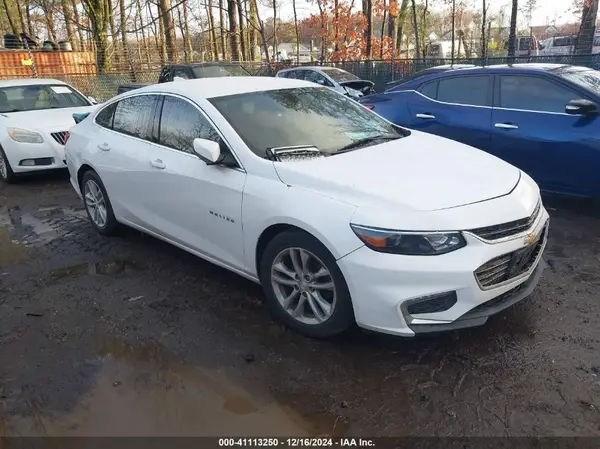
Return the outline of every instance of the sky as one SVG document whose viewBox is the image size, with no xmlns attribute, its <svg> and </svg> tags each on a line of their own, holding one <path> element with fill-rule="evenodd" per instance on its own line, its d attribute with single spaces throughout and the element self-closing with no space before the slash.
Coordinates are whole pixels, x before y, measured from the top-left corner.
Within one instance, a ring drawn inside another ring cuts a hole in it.
<svg viewBox="0 0 600 449">
<path fill-rule="evenodd" d="M 573 0 L 537 0 L 537 6 L 532 16 L 532 26 L 554 24 L 561 25 L 561 24 L 579 22 L 579 17 L 571 13 L 572 9 Z M 488 0 L 491 15 L 500 12 L 503 8 L 505 11 L 506 21 L 505 25 L 508 26 L 509 17 L 512 3 L 511 0 Z M 316 6 L 316 1 L 297 0 L 297 8 L 299 19 L 307 17 L 311 14 L 319 12 Z M 281 7 L 278 13 L 282 18 L 291 19 L 293 15 L 291 0 L 280 0 Z M 261 17 L 267 17 L 272 16 L 271 8 L 261 7 Z M 519 13 L 519 22 L 526 26 L 526 19 L 523 13 Z M 481 0 L 469 0 L 473 3 L 479 5 Z M 357 5 L 360 5 L 360 0 L 355 0 Z"/>
</svg>

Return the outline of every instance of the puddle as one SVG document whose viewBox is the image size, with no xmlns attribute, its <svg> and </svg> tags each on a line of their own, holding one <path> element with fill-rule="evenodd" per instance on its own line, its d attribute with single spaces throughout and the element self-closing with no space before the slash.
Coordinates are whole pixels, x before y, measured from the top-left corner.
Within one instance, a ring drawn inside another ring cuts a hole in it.
<svg viewBox="0 0 600 449">
<path fill-rule="evenodd" d="M 17 264 L 27 259 L 29 251 L 25 246 L 13 242 L 8 231 L 2 227 L 0 227 L 0 269 Z"/>
<path fill-rule="evenodd" d="M 131 261 L 119 260 L 105 263 L 95 262 L 91 262 L 78 264 L 51 270 L 50 271 L 50 277 L 55 280 L 84 275 L 116 275 L 130 271 L 136 271 L 142 268 L 141 266 Z"/>
<path fill-rule="evenodd" d="M 288 406 L 269 398 L 255 398 L 246 391 L 226 380 L 221 374 L 186 364 L 160 346 L 137 348 L 115 341 L 101 351 L 98 363 L 100 367 L 94 387 L 72 411 L 63 417 L 53 418 L 41 411 L 39 416 L 32 416 L 30 426 L 38 430 L 34 433 L 50 436 L 265 436 L 283 436 L 340 435 L 348 430 L 338 419 L 319 419 L 314 422 L 308 421 Z"/>
<path fill-rule="evenodd" d="M 0 226 L 6 229 L 18 243 L 28 246 L 34 244 L 46 244 L 59 237 L 58 229 L 60 226 L 60 220 L 78 219 L 86 217 L 84 209 L 55 207 L 48 207 L 31 210 L 25 210 L 18 206 L 13 207 L 0 208 Z"/>
</svg>

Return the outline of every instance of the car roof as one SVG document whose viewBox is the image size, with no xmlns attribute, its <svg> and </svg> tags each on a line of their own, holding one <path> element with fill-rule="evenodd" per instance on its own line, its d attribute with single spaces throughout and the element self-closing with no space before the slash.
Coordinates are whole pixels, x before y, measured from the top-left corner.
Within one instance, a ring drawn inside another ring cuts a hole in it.
<svg viewBox="0 0 600 449">
<path fill-rule="evenodd" d="M 307 81 L 292 79 L 271 77 L 249 76 L 230 76 L 222 77 L 202 78 L 169 82 L 150 85 L 121 95 L 128 96 L 127 94 L 138 94 L 146 92 L 151 93 L 169 93 L 178 94 L 192 98 L 213 98 L 231 95 L 272 90 L 306 87 L 318 88 L 321 87 Z"/>
<path fill-rule="evenodd" d="M 0 80 L 0 88 L 9 87 L 14 87 L 34 85 L 42 85 L 55 84 L 66 85 L 66 83 L 62 81 L 56 79 L 38 78 L 23 78 L 21 79 Z"/>
</svg>

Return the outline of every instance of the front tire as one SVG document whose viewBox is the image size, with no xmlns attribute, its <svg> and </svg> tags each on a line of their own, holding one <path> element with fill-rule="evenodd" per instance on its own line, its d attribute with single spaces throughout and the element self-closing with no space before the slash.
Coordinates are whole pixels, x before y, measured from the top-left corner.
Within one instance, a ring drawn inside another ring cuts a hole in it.
<svg viewBox="0 0 600 449">
<path fill-rule="evenodd" d="M 98 174 L 92 170 L 89 170 L 84 173 L 81 183 L 81 190 L 87 215 L 91 222 L 98 232 L 104 235 L 113 235 L 117 232 L 119 225 L 114 215 L 111 203 L 105 188 Z"/>
<path fill-rule="evenodd" d="M 297 332 L 306 336 L 316 338 L 328 338 L 342 333 L 354 325 L 355 321 L 350 294 L 344 278 L 333 256 L 319 241 L 310 235 L 301 231 L 287 232 L 276 235 L 267 245 L 260 261 L 260 279 L 273 317 Z"/>
<path fill-rule="evenodd" d="M 16 179 L 16 176 L 12 169 L 4 150 L 0 146 L 0 179 L 8 184 L 14 183 Z"/>
</svg>

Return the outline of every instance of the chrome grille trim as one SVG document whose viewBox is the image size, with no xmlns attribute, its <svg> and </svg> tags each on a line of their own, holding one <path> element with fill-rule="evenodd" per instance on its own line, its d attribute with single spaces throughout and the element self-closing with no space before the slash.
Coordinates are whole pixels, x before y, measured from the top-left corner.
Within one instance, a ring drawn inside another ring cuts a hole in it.
<svg viewBox="0 0 600 449">
<path fill-rule="evenodd" d="M 517 250 L 494 258 L 480 266 L 474 273 L 476 279 L 479 286 L 482 290 L 488 290 L 500 287 L 509 283 L 514 282 L 529 275 L 534 270 L 542 256 L 547 241 L 548 231 L 548 221 L 544 226 L 539 240 L 532 246 L 521 248 Z M 522 264 L 515 272 L 510 271 L 516 268 L 516 264 Z"/>
<path fill-rule="evenodd" d="M 61 132 L 57 132 L 51 133 L 52 138 L 59 144 L 64 146 L 66 143 L 69 133 L 68 131 L 63 131 Z"/>
<path fill-rule="evenodd" d="M 541 200 L 539 200 L 533 212 L 529 217 L 497 225 L 488 226 L 469 230 L 466 231 L 486 241 L 493 241 L 517 235 L 526 231 L 532 227 L 540 216 L 542 205 Z"/>
</svg>

